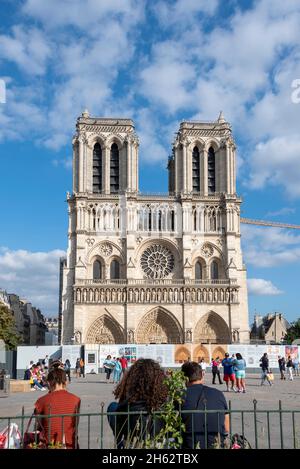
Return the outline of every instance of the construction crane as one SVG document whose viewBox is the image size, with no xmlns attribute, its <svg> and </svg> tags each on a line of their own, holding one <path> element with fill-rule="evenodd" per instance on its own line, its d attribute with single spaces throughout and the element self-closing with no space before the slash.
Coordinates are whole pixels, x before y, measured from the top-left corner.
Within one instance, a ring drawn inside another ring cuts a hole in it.
<svg viewBox="0 0 300 469">
<path fill-rule="evenodd" d="M 296 225 L 278 222 L 273 222 L 261 220 L 257 220 L 245 218 L 241 218 L 240 221 L 244 224 L 258 225 L 263 226 L 268 226 L 281 228 L 296 229 L 300 230 L 300 225 Z"/>
</svg>

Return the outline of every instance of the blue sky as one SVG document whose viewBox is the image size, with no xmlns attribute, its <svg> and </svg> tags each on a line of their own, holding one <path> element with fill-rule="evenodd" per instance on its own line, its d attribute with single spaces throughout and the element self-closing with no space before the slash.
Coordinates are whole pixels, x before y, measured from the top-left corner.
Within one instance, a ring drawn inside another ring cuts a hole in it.
<svg viewBox="0 0 300 469">
<path fill-rule="evenodd" d="M 57 312 L 58 294 L 58 259 L 65 251 L 67 244 L 67 219 L 66 192 L 71 190 L 71 141 L 77 116 L 87 107 L 93 116 L 126 116 L 134 119 L 140 140 L 140 186 L 142 191 L 167 191 L 166 163 L 173 138 L 181 120 L 215 120 L 221 108 L 227 120 L 231 122 L 238 149 L 238 190 L 245 201 L 242 208 L 244 217 L 282 221 L 299 225 L 300 200 L 300 103 L 291 102 L 293 80 L 300 79 L 300 5 L 298 0 L 227 1 L 215 0 L 126 0 L 26 0 L 20 1 L 2 0 L 0 6 L 0 78 L 6 83 L 6 103 L 0 104 L 0 155 L 1 161 L 0 198 L 1 219 L 0 242 L 0 287 L 24 296 L 49 316 Z M 298 294 L 300 274 L 300 231 L 243 226 L 243 250 L 248 272 L 250 318 L 255 311 L 263 314 L 277 310 L 282 311 L 290 321 L 299 317 Z"/>
</svg>

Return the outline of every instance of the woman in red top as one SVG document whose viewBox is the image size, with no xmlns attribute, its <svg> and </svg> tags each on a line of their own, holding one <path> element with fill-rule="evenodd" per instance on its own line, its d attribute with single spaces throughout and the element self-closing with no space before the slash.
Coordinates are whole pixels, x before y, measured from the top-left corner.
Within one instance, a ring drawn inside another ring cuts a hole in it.
<svg viewBox="0 0 300 469">
<path fill-rule="evenodd" d="M 66 390 L 66 383 L 67 379 L 65 371 L 59 368 L 55 368 L 50 371 L 47 378 L 49 386 L 49 393 L 38 399 L 35 404 L 35 414 L 48 416 L 49 415 L 57 415 L 59 416 L 49 418 L 45 417 L 40 419 L 40 426 L 44 433 L 47 445 L 51 444 L 59 446 L 64 444 L 68 450 L 78 448 L 77 431 L 79 417 L 63 417 L 58 415 L 64 414 L 79 414 L 81 399 L 75 395 L 70 393 Z"/>
</svg>

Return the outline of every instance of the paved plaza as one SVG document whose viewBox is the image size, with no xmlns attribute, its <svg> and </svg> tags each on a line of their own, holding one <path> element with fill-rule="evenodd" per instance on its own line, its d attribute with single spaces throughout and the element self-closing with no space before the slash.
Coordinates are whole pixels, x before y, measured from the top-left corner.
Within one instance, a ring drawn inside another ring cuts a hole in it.
<svg viewBox="0 0 300 469">
<path fill-rule="evenodd" d="M 257 444 L 259 448 L 279 448 L 283 439 L 283 447 L 290 448 L 295 446 L 300 448 L 300 377 L 295 377 L 294 381 L 281 381 L 276 374 L 274 384 L 271 388 L 268 384 L 260 387 L 260 375 L 259 371 L 255 374 L 249 374 L 246 381 L 247 389 L 246 394 L 229 393 L 225 392 L 225 396 L 234 411 L 252 411 L 243 415 L 239 412 L 232 413 L 232 432 L 241 433 L 244 426 L 244 434 L 254 447 L 255 445 L 255 421 L 253 410 L 253 400 L 257 399 L 257 416 L 256 420 Z M 108 403 L 113 400 L 114 384 L 106 384 L 104 374 L 88 375 L 84 378 L 72 378 L 72 383 L 68 387 L 69 391 L 81 397 L 81 413 L 86 414 L 101 413 L 101 403 L 104 402 L 104 412 L 106 411 Z M 81 416 L 79 427 L 79 442 L 81 448 L 87 448 L 90 438 L 90 448 L 114 448 L 114 441 L 111 429 L 108 425 L 106 415 L 102 418 L 98 416 Z M 30 415 L 35 401 L 45 393 L 38 391 L 23 393 L 17 393 L 0 399 L 0 417 L 15 417 L 21 415 L 23 405 L 26 417 Z M 281 418 L 279 412 L 269 414 L 269 423 L 266 410 L 278 410 L 280 399 L 282 403 L 282 409 L 289 412 L 283 412 Z M 211 385 L 211 373 L 207 372 L 205 384 Z M 217 384 L 216 388 L 224 391 L 226 386 Z M 7 420 L 0 422 L 2 430 L 7 424 Z M 282 435 L 280 431 L 280 417 L 282 421 Z M 20 426 L 20 422 L 15 418 L 11 421 L 16 421 Z M 293 415 L 292 410 L 297 411 Z"/>
</svg>

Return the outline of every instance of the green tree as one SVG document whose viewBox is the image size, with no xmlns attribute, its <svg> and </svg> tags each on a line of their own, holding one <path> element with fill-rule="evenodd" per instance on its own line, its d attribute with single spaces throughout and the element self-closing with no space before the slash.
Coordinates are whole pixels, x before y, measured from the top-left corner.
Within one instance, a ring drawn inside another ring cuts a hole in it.
<svg viewBox="0 0 300 469">
<path fill-rule="evenodd" d="M 291 327 L 288 329 L 286 334 L 284 338 L 284 340 L 288 342 L 288 344 L 292 344 L 293 341 L 300 338 L 300 317 L 298 320 L 292 323 L 291 322 Z"/>
<path fill-rule="evenodd" d="M 16 325 L 15 320 L 12 313 L 9 308 L 4 305 L 0 305 L 0 337 L 5 343 L 9 350 L 13 350 L 23 341 L 16 329 Z"/>
</svg>

